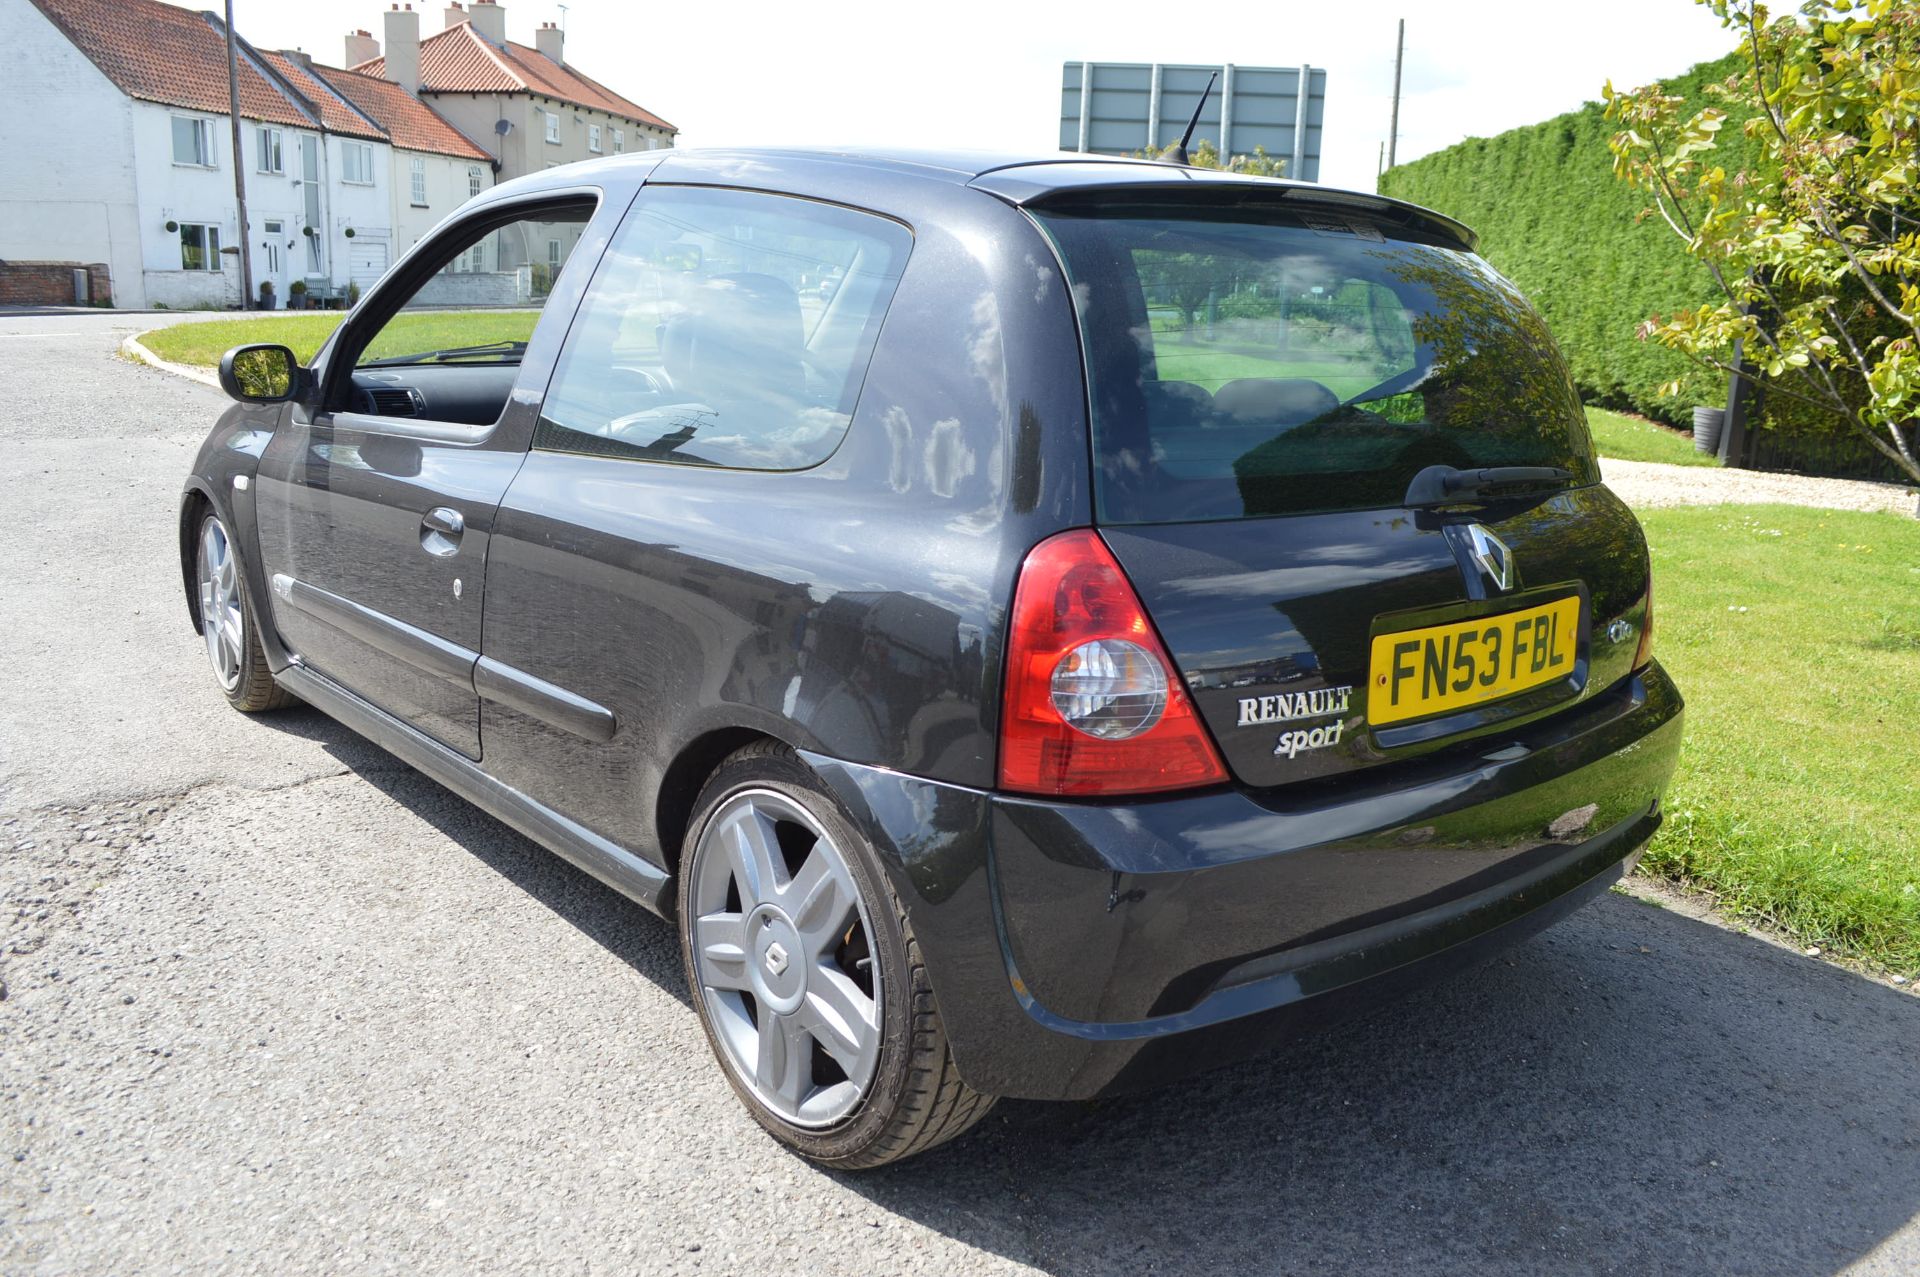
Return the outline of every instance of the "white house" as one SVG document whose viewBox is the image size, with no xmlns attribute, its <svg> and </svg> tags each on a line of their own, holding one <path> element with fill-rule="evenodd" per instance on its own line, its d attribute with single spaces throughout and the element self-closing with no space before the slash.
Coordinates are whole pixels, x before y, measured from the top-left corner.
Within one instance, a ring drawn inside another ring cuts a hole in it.
<svg viewBox="0 0 1920 1277">
<path fill-rule="evenodd" d="M 396 253 L 396 228 L 443 216 L 467 197 L 494 177 L 489 156 L 416 98 L 363 76 L 313 65 L 300 54 L 263 53 L 237 41 L 241 140 L 237 158 L 228 114 L 226 33 L 216 17 L 152 0 L 0 0 L 0 70 L 12 98 L 34 108 L 0 113 L 0 167 L 10 178 L 0 189 L 0 284 L 11 263 L 105 263 L 116 305 L 231 306 L 242 304 L 233 166 L 237 159 L 245 183 L 254 296 L 271 283 L 272 304 L 284 306 L 297 281 L 313 294 L 339 296 L 378 277 Z M 51 121 L 85 122 L 88 146 L 74 149 L 72 128 L 48 127 Z"/>
<path fill-rule="evenodd" d="M 433 108 L 446 121 L 487 148 L 501 180 L 604 155 L 672 147 L 677 132 L 675 126 L 590 77 L 567 59 L 562 31 L 550 21 L 537 27 L 532 46 L 507 39 L 506 8 L 495 0 L 476 0 L 468 5 L 452 0 L 443 11 L 443 30 L 422 39 L 419 14 L 407 0 L 399 0 L 383 12 L 384 47 L 365 29 L 346 37 L 346 61 L 356 71 L 394 83 Z M 493 270 L 526 262 L 510 261 L 485 266 Z"/>
<path fill-rule="evenodd" d="M 491 155 L 451 124 L 446 118 L 398 85 L 375 76 L 307 63 L 338 95 L 380 126 L 390 141 L 392 170 L 389 223 L 393 229 L 391 252 L 394 257 L 411 247 L 448 213 L 495 182 L 497 166 Z M 355 239 L 355 278 L 360 280 L 375 258 Z"/>
<path fill-rule="evenodd" d="M 0 78 L 15 109 L 0 113 L 0 162 L 8 176 L 0 188 L 0 261 L 97 262 L 107 265 L 112 281 L 139 281 L 143 263 L 139 213 L 134 193 L 133 103 L 27 0 L 0 0 Z M 90 152 L 87 163 L 78 163 L 72 130 L 53 122 L 86 121 Z"/>
</svg>

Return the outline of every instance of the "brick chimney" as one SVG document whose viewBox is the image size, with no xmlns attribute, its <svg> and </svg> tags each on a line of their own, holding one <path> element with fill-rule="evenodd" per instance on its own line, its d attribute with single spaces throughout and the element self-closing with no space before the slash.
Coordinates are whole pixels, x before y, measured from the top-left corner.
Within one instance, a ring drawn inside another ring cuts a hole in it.
<svg viewBox="0 0 1920 1277">
<path fill-rule="evenodd" d="M 419 16 L 409 3 L 393 5 L 385 15 L 386 78 L 412 93 L 418 92 L 420 82 L 420 59 Z"/>
<path fill-rule="evenodd" d="M 468 21 L 468 16 L 464 7 L 458 0 L 451 0 L 444 12 L 443 29 L 451 29 Z"/>
<path fill-rule="evenodd" d="M 554 22 L 544 22 L 536 32 L 536 50 L 556 64 L 564 65 L 563 50 L 563 33 Z"/>
<path fill-rule="evenodd" d="M 504 8 L 493 0 L 472 0 L 469 12 L 469 20 L 475 31 L 495 45 L 504 45 L 506 41 L 506 22 Z"/>
<path fill-rule="evenodd" d="M 350 68 L 379 57 L 381 48 L 380 42 L 372 37 L 370 32 L 363 30 L 356 30 L 346 34 L 345 41 L 344 66 Z"/>
</svg>

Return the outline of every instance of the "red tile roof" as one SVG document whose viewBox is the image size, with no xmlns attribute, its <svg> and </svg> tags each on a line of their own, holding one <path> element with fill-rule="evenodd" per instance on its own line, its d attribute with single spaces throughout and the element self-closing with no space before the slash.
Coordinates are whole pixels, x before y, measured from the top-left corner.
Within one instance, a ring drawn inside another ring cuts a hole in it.
<svg viewBox="0 0 1920 1277">
<path fill-rule="evenodd" d="M 572 68 L 555 62 L 530 47 L 508 41 L 504 46 L 492 44 L 466 23 L 460 23 L 422 41 L 419 55 L 422 92 L 529 92 L 584 108 L 603 111 L 671 132 L 678 131 L 671 124 Z M 356 66 L 353 71 L 384 78 L 386 68 L 384 56 Z"/>
<path fill-rule="evenodd" d="M 367 116 L 376 121 L 385 131 L 393 147 L 491 161 L 492 157 L 438 113 L 393 82 L 364 74 L 314 64 L 312 70 Z"/>
<path fill-rule="evenodd" d="M 132 98 L 225 115 L 229 104 L 225 32 L 201 14 L 154 0 L 34 0 L 43 13 L 117 86 Z M 240 114 L 245 118 L 300 127 L 314 127 L 314 120 L 255 66 L 244 47 L 237 62 Z"/>
<path fill-rule="evenodd" d="M 318 67 L 310 69 L 299 58 L 284 51 L 263 53 L 264 60 L 317 112 L 326 130 L 349 136 L 386 140 L 386 132 L 373 114 L 356 108 L 357 104 L 348 102 L 317 74 Z"/>
</svg>

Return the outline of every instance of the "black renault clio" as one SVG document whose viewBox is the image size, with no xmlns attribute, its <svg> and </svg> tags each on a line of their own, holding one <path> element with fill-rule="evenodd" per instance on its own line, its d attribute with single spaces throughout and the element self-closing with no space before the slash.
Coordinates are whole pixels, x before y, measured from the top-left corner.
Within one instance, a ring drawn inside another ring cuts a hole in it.
<svg viewBox="0 0 1920 1277">
<path fill-rule="evenodd" d="M 244 711 L 306 701 L 678 924 L 692 999 L 731 1085 L 769 1132 L 824 1164 L 866 1168 L 916 1153 L 968 1129 L 998 1097 L 1085 1098 L 1155 1083 L 1230 1058 L 1533 932 L 1616 880 L 1654 831 L 1681 735 L 1681 697 L 1651 655 L 1650 569 L 1635 518 L 1601 483 L 1577 394 L 1542 320 L 1449 218 L 1375 196 L 1151 163 L 1072 157 L 669 152 L 570 166 L 492 189 L 449 219 L 373 287 L 306 368 L 282 347 L 240 347 L 221 366 L 236 400 L 199 453 L 180 508 L 180 554 L 191 611 L 225 694 Z"/>
</svg>

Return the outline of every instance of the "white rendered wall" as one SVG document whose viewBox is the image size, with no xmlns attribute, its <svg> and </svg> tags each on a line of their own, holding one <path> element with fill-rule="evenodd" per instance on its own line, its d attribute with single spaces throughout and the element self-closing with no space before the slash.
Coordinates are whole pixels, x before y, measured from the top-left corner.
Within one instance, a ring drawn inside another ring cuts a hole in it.
<svg viewBox="0 0 1920 1277">
<path fill-rule="evenodd" d="M 6 108 L 0 117 L 0 247 L 0 260 L 106 262 L 117 305 L 144 306 L 129 100 L 27 0 L 0 0 L 0 84 L 4 84 Z M 78 145 L 83 121 L 85 146 Z"/>
</svg>

